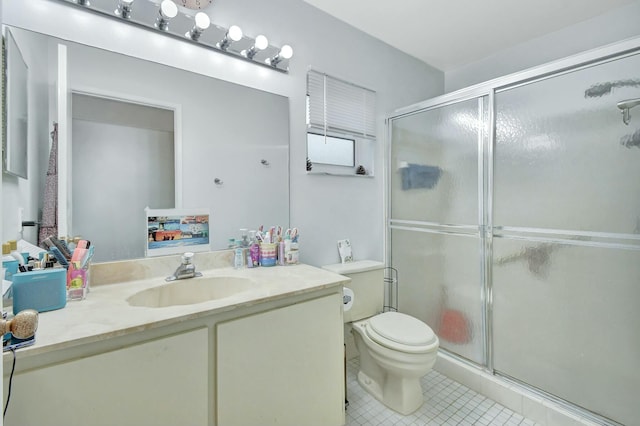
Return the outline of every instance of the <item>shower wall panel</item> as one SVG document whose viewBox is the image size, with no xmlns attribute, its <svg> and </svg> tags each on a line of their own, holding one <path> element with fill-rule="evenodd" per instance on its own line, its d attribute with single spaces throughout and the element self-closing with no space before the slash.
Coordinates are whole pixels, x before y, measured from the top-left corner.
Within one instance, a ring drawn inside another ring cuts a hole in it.
<svg viewBox="0 0 640 426">
<path fill-rule="evenodd" d="M 640 55 L 626 58 L 579 70 L 496 93 L 496 129 L 494 175 L 494 224 L 498 226 L 525 227 L 575 231 L 623 233 L 640 233 L 640 105 L 630 112 L 632 117 L 629 125 L 623 124 L 621 112 L 616 105 L 619 101 L 630 98 L 640 98 Z"/>
<path fill-rule="evenodd" d="M 640 311 L 637 306 L 640 296 L 640 250 L 582 246 L 570 243 L 566 244 L 516 240 L 507 238 L 495 238 L 493 275 L 494 365 L 497 371 L 626 425 L 637 425 L 640 413 L 637 401 L 640 372 L 636 365 L 640 357 L 640 334 L 636 331 L 640 321 Z"/>
<path fill-rule="evenodd" d="M 395 220 L 406 220 L 445 224 L 478 224 L 478 158 L 479 106 L 477 99 L 473 99 L 404 117 L 393 122 L 392 131 L 393 142 L 391 156 L 391 217 Z"/>
<path fill-rule="evenodd" d="M 640 298 L 640 114 L 626 125 L 616 104 L 623 99 L 640 98 L 640 56 L 635 55 L 587 67 L 500 91 L 495 96 L 496 121 L 494 154 L 493 217 L 494 230 L 492 275 L 493 305 L 493 367 L 497 373 L 506 375 L 623 424 L 639 424 L 640 407 L 632 400 L 640 387 L 640 374 L 635 366 L 640 356 L 639 311 L 636 306 Z"/>
<path fill-rule="evenodd" d="M 399 271 L 399 309 L 425 321 L 439 335 L 441 347 L 477 363 L 485 363 L 482 295 L 483 287 L 482 273 L 482 249 L 484 241 L 481 231 L 482 200 L 478 192 L 484 183 L 482 176 L 483 162 L 482 149 L 486 139 L 486 127 L 482 121 L 487 105 L 487 98 L 475 98 L 410 115 L 394 120 L 392 125 L 393 141 L 391 148 L 391 244 L 392 248 L 391 265 Z"/>
<path fill-rule="evenodd" d="M 401 312 L 407 313 L 427 323 L 439 337 L 441 347 L 480 364 L 484 363 L 483 328 L 483 314 L 481 301 L 481 249 L 479 237 L 471 235 L 453 235 L 398 229 L 393 229 L 392 234 L 392 244 L 394 248 L 393 265 L 399 272 L 399 282 L 401 286 L 398 305 Z"/>
</svg>

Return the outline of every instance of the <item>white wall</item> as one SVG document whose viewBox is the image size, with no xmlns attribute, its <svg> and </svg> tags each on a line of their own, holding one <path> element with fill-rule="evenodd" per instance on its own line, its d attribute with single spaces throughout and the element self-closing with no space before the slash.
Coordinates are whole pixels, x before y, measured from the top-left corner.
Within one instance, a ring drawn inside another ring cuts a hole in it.
<svg viewBox="0 0 640 426">
<path fill-rule="evenodd" d="M 447 93 L 472 85 L 559 59 L 581 52 L 640 35 L 640 2 L 637 1 L 597 17 L 504 50 L 474 63 L 446 72 L 445 77 L 445 89 Z"/>
<path fill-rule="evenodd" d="M 23 208 L 22 220 L 38 220 L 42 203 L 43 173 L 38 172 L 46 167 L 49 143 L 49 132 L 51 128 L 48 123 L 48 76 L 47 72 L 48 64 L 46 47 L 39 36 L 23 33 L 14 35 L 28 68 L 28 128 L 27 145 L 28 164 L 27 179 L 22 178 L 2 173 L 2 195 L 3 199 L 2 220 L 2 236 L 6 240 L 19 238 L 21 226 L 17 208 Z M 36 227 L 24 228 L 24 235 L 34 242 L 37 238 Z"/>
<path fill-rule="evenodd" d="M 238 24 L 250 35 L 266 33 L 274 45 L 291 44 L 295 51 L 288 74 L 282 74 L 166 37 L 95 16 L 64 5 L 43 0 L 4 0 L 5 21 L 10 24 L 112 50 L 119 51 L 290 97 L 290 145 L 291 225 L 301 229 L 301 258 L 303 262 L 318 265 L 338 262 L 336 240 L 347 237 L 351 239 L 356 257 L 382 260 L 383 256 L 384 214 L 384 191 L 383 160 L 385 137 L 384 116 L 395 109 L 443 93 L 444 77 L 441 72 L 327 15 L 299 0 L 248 1 L 218 0 L 211 10 L 212 22 L 222 25 Z M 305 167 L 306 153 L 305 107 L 306 73 L 309 66 L 377 91 L 379 141 L 375 163 L 376 177 L 369 179 L 307 175 Z"/>
<path fill-rule="evenodd" d="M 86 201 L 73 203 L 73 214 L 72 235 L 88 235 L 99 249 L 93 257 L 96 262 L 120 260 L 124 258 L 141 258 L 145 256 L 144 236 L 146 231 L 146 225 L 141 217 L 145 207 L 162 208 L 174 208 L 174 137 L 173 132 L 74 119 L 71 127 L 74 138 L 72 153 L 74 174 L 81 177 L 73 180 L 73 199 Z M 117 180 L 113 175 L 113 164 L 118 165 Z M 119 200 L 115 206 L 114 200 Z"/>
</svg>

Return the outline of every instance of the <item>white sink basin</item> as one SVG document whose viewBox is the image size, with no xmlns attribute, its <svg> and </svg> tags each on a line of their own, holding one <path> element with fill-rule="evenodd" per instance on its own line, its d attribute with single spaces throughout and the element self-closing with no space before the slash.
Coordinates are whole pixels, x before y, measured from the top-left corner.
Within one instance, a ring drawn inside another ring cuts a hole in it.
<svg viewBox="0 0 640 426">
<path fill-rule="evenodd" d="M 174 281 L 160 286 L 141 291 L 129 297 L 127 301 L 131 306 L 150 307 L 156 308 L 180 305 L 187 305 L 194 304 L 231 297 L 240 293 L 249 291 L 256 288 L 256 284 L 251 279 L 236 277 L 217 276 L 215 277 L 199 277 Z"/>
</svg>

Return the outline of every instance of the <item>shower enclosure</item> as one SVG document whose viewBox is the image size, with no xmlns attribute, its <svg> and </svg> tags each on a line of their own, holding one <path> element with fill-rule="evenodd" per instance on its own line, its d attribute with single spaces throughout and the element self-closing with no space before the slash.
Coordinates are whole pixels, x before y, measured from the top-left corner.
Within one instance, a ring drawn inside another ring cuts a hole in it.
<svg viewBox="0 0 640 426">
<path fill-rule="evenodd" d="M 639 425 L 640 343 L 640 106 L 633 110 L 634 100 L 640 100 L 640 40 L 634 40 L 442 96 L 398 111 L 388 120 L 390 147 L 388 182 L 388 261 L 400 275 L 399 310 L 420 318 L 435 330 L 445 352 L 564 403 L 603 423 Z"/>
</svg>

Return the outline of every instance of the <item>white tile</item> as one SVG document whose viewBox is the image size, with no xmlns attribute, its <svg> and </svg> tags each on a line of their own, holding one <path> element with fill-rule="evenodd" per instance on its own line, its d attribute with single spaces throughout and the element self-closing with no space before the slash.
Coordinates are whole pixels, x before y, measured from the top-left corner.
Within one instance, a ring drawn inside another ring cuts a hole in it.
<svg viewBox="0 0 640 426">
<path fill-rule="evenodd" d="M 346 415 L 346 426 L 417 426 L 470 425 L 491 426 L 506 425 L 513 426 L 518 425 L 521 418 L 524 425 L 535 425 L 532 420 L 525 424 L 527 420 L 515 413 L 510 409 L 476 392 L 437 372 L 433 371 L 423 378 L 422 383 L 425 402 L 419 410 L 408 416 L 403 416 L 388 409 L 361 388 L 356 379 L 356 375 L 358 367 L 358 359 L 348 360 L 348 385 L 347 396 L 350 402 Z"/>
</svg>

